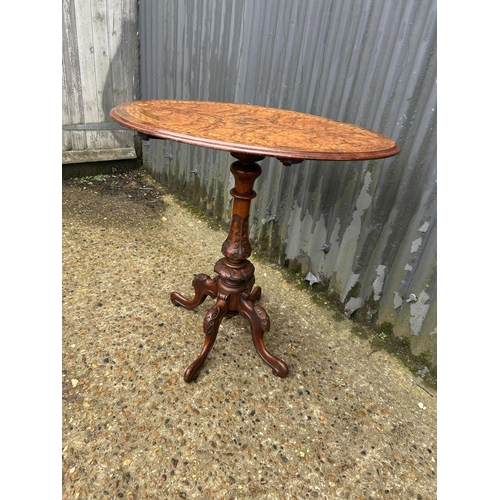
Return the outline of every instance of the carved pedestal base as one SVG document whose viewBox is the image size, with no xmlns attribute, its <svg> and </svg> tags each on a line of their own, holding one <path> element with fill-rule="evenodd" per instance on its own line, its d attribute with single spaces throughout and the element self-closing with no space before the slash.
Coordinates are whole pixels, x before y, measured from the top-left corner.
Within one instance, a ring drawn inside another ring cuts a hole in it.
<svg viewBox="0 0 500 500">
<path fill-rule="evenodd" d="M 205 274 L 197 274 L 192 282 L 195 292 L 194 299 L 188 299 L 176 292 L 171 293 L 171 299 L 174 305 L 192 309 L 203 303 L 207 296 L 217 300 L 205 316 L 203 327 L 205 340 L 200 356 L 185 370 L 184 379 L 188 383 L 195 379 L 198 372 L 205 362 L 215 342 L 220 324 L 224 317 L 230 318 L 239 314 L 248 320 L 254 345 L 261 358 L 272 368 L 275 375 L 285 377 L 288 373 L 288 366 L 269 352 L 264 343 L 264 333 L 270 330 L 270 322 L 267 312 L 257 302 L 261 295 L 261 287 L 254 287 L 254 266 L 248 259 L 252 251 L 248 238 L 248 227 L 250 202 L 256 195 L 252 188 L 255 180 L 261 173 L 261 167 L 255 162 L 263 159 L 263 157 L 240 154 L 232 154 L 239 159 L 230 166 L 235 179 L 235 186 L 230 192 L 234 198 L 232 222 L 228 236 L 222 246 L 223 258 L 216 262 L 214 269 L 216 275 L 214 279 Z"/>
</svg>

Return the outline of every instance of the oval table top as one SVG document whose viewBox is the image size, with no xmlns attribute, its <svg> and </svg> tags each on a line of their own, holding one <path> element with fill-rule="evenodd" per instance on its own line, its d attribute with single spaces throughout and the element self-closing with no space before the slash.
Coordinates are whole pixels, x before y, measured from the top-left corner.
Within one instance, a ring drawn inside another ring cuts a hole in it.
<svg viewBox="0 0 500 500">
<path fill-rule="evenodd" d="M 110 115 L 115 121 L 126 127 L 137 131 L 149 137 L 172 140 L 213 149 L 253 155 L 276 157 L 280 159 L 311 160 L 366 160 L 390 157 L 399 153 L 400 147 L 391 139 L 381 134 L 351 124 L 339 122 L 328 118 L 293 111 L 253 105 L 224 102 L 169 100 L 140 100 L 122 103 L 111 110 Z"/>
</svg>

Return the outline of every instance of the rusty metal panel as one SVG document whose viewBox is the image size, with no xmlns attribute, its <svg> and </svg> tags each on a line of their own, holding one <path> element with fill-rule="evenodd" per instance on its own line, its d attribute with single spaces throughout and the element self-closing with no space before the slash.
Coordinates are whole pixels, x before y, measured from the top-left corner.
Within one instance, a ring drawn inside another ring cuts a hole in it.
<svg viewBox="0 0 500 500">
<path fill-rule="evenodd" d="M 113 107 L 121 102 L 137 98 L 139 91 L 138 31 L 137 27 L 138 5 L 136 0 L 62 0 L 62 137 L 63 163 L 72 163 L 80 161 L 92 161 L 99 156 L 98 152 L 106 151 L 107 155 L 116 159 L 127 158 L 135 152 L 133 132 L 117 126 L 109 117 L 109 112 Z"/>
<path fill-rule="evenodd" d="M 397 157 L 369 162 L 311 162 L 284 168 L 276 159 L 263 160 L 263 175 L 257 180 L 251 235 L 255 251 L 292 267 L 300 264 L 302 277 L 313 276 L 328 290 L 348 317 L 366 324 L 392 324 L 394 335 L 408 340 L 414 354 L 425 354 L 431 369 L 436 367 L 436 0 L 385 1 L 363 0 L 242 0 L 170 1 L 153 0 L 140 3 L 141 74 L 142 98 L 199 99 L 267 105 L 320 115 L 362 126 L 392 137 L 403 149 Z M 194 202 L 213 217 L 229 222 L 232 180 L 228 167 L 233 159 L 229 154 L 167 141 L 151 141 L 145 152 L 147 165 L 154 176 Z"/>
</svg>

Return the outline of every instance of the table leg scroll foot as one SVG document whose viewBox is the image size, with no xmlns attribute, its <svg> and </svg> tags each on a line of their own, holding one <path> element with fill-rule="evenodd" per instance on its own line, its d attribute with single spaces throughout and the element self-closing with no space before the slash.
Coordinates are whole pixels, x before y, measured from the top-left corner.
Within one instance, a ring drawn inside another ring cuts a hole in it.
<svg viewBox="0 0 500 500">
<path fill-rule="evenodd" d="M 212 306 L 206 315 L 204 321 L 203 328 L 205 335 L 205 341 L 201 352 L 197 359 L 185 370 L 184 376 L 184 380 L 189 383 L 195 379 L 199 371 L 205 362 L 214 345 L 220 324 L 228 309 L 227 298 L 219 294 L 217 302 Z"/>
<path fill-rule="evenodd" d="M 248 299 L 250 302 L 254 303 L 259 300 L 260 300 L 261 296 L 261 287 L 257 286 L 252 290 Z"/>
<path fill-rule="evenodd" d="M 248 320 L 250 324 L 253 343 L 258 353 L 265 363 L 269 365 L 272 369 L 274 374 L 280 377 L 286 377 L 289 370 L 285 362 L 271 354 L 267 349 L 264 343 L 264 333 L 270 330 L 270 321 L 267 312 L 259 305 L 253 303 L 252 294 L 245 294 L 239 295 L 239 308 L 240 314 Z M 259 298 L 260 296 L 260 288 L 259 290 Z"/>
<path fill-rule="evenodd" d="M 192 284 L 195 290 L 195 295 L 193 299 L 188 299 L 176 292 L 172 292 L 170 297 L 172 302 L 175 306 L 182 306 L 188 309 L 192 309 L 203 303 L 207 296 L 214 298 L 217 296 L 217 278 L 212 280 L 207 274 L 197 274 L 194 278 Z"/>
</svg>

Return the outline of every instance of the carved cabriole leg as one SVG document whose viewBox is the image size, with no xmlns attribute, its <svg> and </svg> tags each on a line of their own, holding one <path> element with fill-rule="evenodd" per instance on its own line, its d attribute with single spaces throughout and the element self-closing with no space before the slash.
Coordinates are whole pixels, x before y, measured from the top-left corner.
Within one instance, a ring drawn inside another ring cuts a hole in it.
<svg viewBox="0 0 500 500">
<path fill-rule="evenodd" d="M 261 299 L 261 287 L 258 286 L 252 289 L 250 286 L 249 290 L 250 292 L 249 299 L 251 302 L 255 302 Z"/>
<path fill-rule="evenodd" d="M 217 276 L 213 281 L 207 274 L 196 274 L 191 285 L 195 288 L 195 294 L 194 298 L 190 300 L 176 292 L 172 292 L 170 297 L 172 302 L 175 306 L 182 306 L 188 309 L 192 309 L 203 303 L 207 295 L 213 298 L 217 297 Z"/>
<path fill-rule="evenodd" d="M 235 186 L 230 193 L 234 197 L 233 210 L 230 230 L 221 250 L 224 257 L 216 262 L 214 269 L 216 276 L 212 281 L 207 274 L 196 275 L 193 284 L 196 296 L 190 300 L 175 292 L 170 295 L 174 305 L 181 305 L 190 309 L 196 307 L 204 301 L 207 295 L 213 298 L 217 297 L 217 301 L 207 314 L 204 323 L 205 340 L 203 348 L 199 356 L 187 369 L 184 376 L 185 382 L 191 382 L 205 362 L 213 346 L 223 317 L 230 318 L 240 313 L 250 324 L 252 339 L 258 354 L 273 370 L 274 374 L 284 378 L 288 372 L 288 367 L 284 362 L 271 354 L 264 345 L 264 333 L 269 331 L 270 323 L 267 313 L 261 306 L 254 303 L 261 298 L 261 287 L 255 287 L 254 266 L 248 259 L 251 254 L 251 248 L 248 236 L 250 205 L 251 201 L 256 195 L 253 186 L 256 179 L 261 173 L 261 167 L 256 162 L 264 158 L 253 155 L 231 153 L 238 160 L 230 166 L 235 179 Z"/>
<path fill-rule="evenodd" d="M 210 309 L 206 315 L 204 321 L 203 328 L 205 335 L 205 341 L 201 352 L 197 359 L 187 368 L 184 374 L 184 380 L 188 383 L 195 379 L 199 370 L 205 362 L 215 342 L 220 324 L 227 311 L 228 307 L 227 297 L 219 294 L 217 301 Z"/>
<path fill-rule="evenodd" d="M 288 366 L 281 360 L 270 353 L 265 346 L 264 341 L 264 333 L 270 330 L 270 320 L 265 310 L 259 305 L 253 303 L 247 293 L 239 294 L 240 304 L 239 310 L 241 315 L 247 319 L 250 323 L 252 339 L 255 347 L 258 353 L 265 362 L 273 369 L 273 373 L 281 377 L 285 377 L 288 373 Z"/>
</svg>

